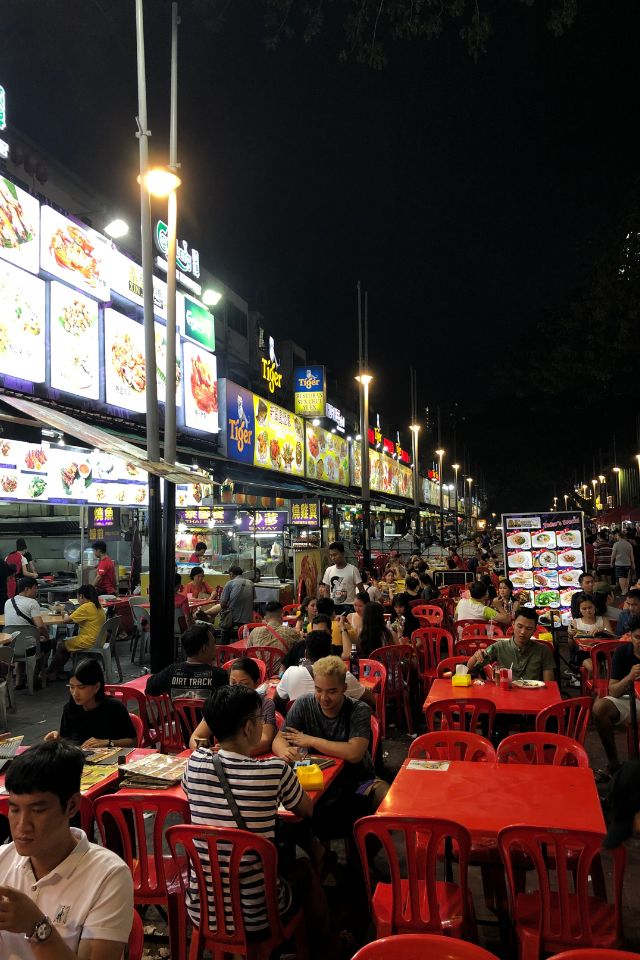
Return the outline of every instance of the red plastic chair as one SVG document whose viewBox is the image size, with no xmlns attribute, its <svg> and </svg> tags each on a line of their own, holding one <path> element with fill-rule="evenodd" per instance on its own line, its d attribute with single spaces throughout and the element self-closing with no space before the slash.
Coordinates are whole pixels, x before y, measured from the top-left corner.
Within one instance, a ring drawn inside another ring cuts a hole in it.
<svg viewBox="0 0 640 960">
<path fill-rule="evenodd" d="M 376 713 L 378 720 L 381 725 L 383 738 L 386 737 L 386 709 L 385 692 L 387 676 L 386 668 L 383 664 L 376 660 L 361 658 L 359 662 L 360 664 L 361 675 L 371 678 L 379 678 L 380 682 L 378 692 L 374 694 L 376 703 Z"/>
<path fill-rule="evenodd" d="M 425 605 L 423 604 L 412 609 L 413 614 L 421 620 L 421 625 L 428 626 L 442 626 L 444 618 L 444 611 L 441 607 L 433 605 Z M 422 620 L 426 620 L 426 624 L 422 624 Z"/>
<path fill-rule="evenodd" d="M 144 944 L 144 933 L 142 919 L 135 909 L 133 915 L 133 923 L 128 942 L 128 960 L 142 960 Z"/>
<path fill-rule="evenodd" d="M 161 753 L 180 753 L 184 748 L 180 727 L 175 718 L 170 697 L 166 692 L 157 697 L 146 695 L 147 703 L 151 714 L 154 727 L 157 733 Z"/>
<path fill-rule="evenodd" d="M 104 846 L 115 851 L 125 861 L 133 876 L 134 894 L 134 906 L 158 903 L 167 907 L 171 956 L 186 957 L 186 924 L 184 902 L 180 887 L 180 873 L 185 867 L 184 861 L 178 862 L 173 857 L 162 855 L 166 820 L 169 815 L 179 815 L 186 824 L 190 824 L 190 809 L 186 797 L 164 796 L 159 792 L 155 794 L 139 794 L 122 790 L 115 794 L 100 796 L 94 803 L 94 814 Z M 147 834 L 148 819 L 144 814 L 153 813 L 152 850 L 148 851 Z"/>
<path fill-rule="evenodd" d="M 277 730 L 280 730 L 283 725 L 285 721 L 285 719 L 282 715 L 282 714 L 275 710 L 276 726 Z"/>
<path fill-rule="evenodd" d="M 206 699 L 192 698 L 176 698 L 172 702 L 176 725 L 179 729 L 182 735 L 183 746 L 182 749 L 188 749 L 190 739 L 202 718 L 202 709 L 206 703 Z"/>
<path fill-rule="evenodd" d="M 157 742 L 158 738 L 156 731 L 149 728 L 148 719 L 146 695 L 141 691 L 124 684 L 122 685 L 105 685 L 104 689 L 106 694 L 114 697 L 123 703 L 131 715 L 128 704 L 131 701 L 135 701 L 138 706 L 138 713 L 143 725 L 143 742 L 138 745 L 150 748 Z"/>
<path fill-rule="evenodd" d="M 411 637 L 411 641 L 415 648 L 418 660 L 418 669 L 424 697 L 426 697 L 433 682 L 437 677 L 437 668 L 442 659 L 442 651 L 443 643 L 446 647 L 445 657 L 451 657 L 453 653 L 453 639 L 449 631 L 436 627 L 427 626 L 414 631 Z M 420 646 L 416 643 L 420 640 Z"/>
<path fill-rule="evenodd" d="M 549 960 L 638 960 L 639 954 L 626 951 L 595 948 L 582 948 L 568 951 L 557 954 L 549 958 Z"/>
<path fill-rule="evenodd" d="M 283 617 L 290 616 L 295 616 L 299 612 L 300 608 L 300 604 L 288 604 L 283 607 Z"/>
<path fill-rule="evenodd" d="M 191 960 L 201 960 L 204 950 L 210 950 L 216 958 L 226 953 L 241 953 L 249 960 L 268 959 L 276 946 L 294 936 L 298 960 L 307 960 L 306 930 L 301 909 L 284 927 L 278 907 L 277 884 L 277 850 L 273 843 L 261 836 L 234 828 L 191 826 L 173 826 L 166 831 L 166 839 L 173 856 L 179 864 L 178 848 L 184 850 L 189 868 L 188 873 L 178 872 L 184 896 L 189 888 L 189 875 L 197 885 L 199 903 L 209 908 L 200 910 L 200 922 L 193 930 L 190 953 Z M 264 895 L 271 936 L 260 943 L 247 943 L 240 899 L 240 876 L 242 859 L 247 856 L 261 860 L 264 879 Z M 225 904 L 232 912 L 226 923 L 211 925 L 210 912 L 217 918 L 224 914 Z M 197 842 L 200 848 L 206 847 L 210 868 L 205 874 Z M 223 862 L 219 861 L 219 852 L 223 852 Z M 174 954 L 182 960 L 185 954 Z M 207 880 L 212 889 L 210 893 L 207 887 Z"/>
<path fill-rule="evenodd" d="M 541 732 L 515 734 L 504 739 L 498 746 L 497 757 L 497 763 L 510 763 L 575 766 L 589 768 L 589 758 L 584 748 L 576 741 L 562 735 Z"/>
<path fill-rule="evenodd" d="M 264 621 L 260 620 L 256 620 L 255 622 L 248 624 L 242 625 L 238 630 L 238 640 L 248 640 L 251 630 L 260 627 L 264 627 L 265 625 Z"/>
<path fill-rule="evenodd" d="M 216 647 L 214 660 L 212 661 L 212 665 L 219 667 L 224 667 L 227 662 L 237 659 L 246 655 L 246 651 L 243 647 L 239 647 L 232 645 L 220 645 Z"/>
<path fill-rule="evenodd" d="M 354 824 L 354 834 L 363 864 L 370 904 L 378 938 L 389 936 L 399 933 L 420 933 L 429 932 L 478 941 L 472 895 L 467 886 L 467 869 L 471 840 L 469 832 L 460 824 L 443 819 L 424 817 L 397 817 L 377 815 L 359 820 Z M 376 837 L 383 847 L 390 869 L 391 883 L 378 883 L 372 896 L 369 872 L 369 858 L 366 841 L 369 836 Z M 445 838 L 451 838 L 458 846 L 459 884 L 435 880 L 439 849 Z M 398 844 L 398 832 L 403 835 L 407 879 L 401 879 L 401 869 L 393 834 Z"/>
<path fill-rule="evenodd" d="M 136 733 L 137 741 L 137 745 L 139 748 L 144 746 L 144 726 L 142 721 L 137 715 L 133 714 L 129 714 L 132 723 L 133 723 Z"/>
<path fill-rule="evenodd" d="M 477 734 L 461 731 L 448 730 L 421 735 L 409 745 L 408 758 L 420 758 L 423 753 L 426 759 L 449 761 L 486 762 L 496 762 L 496 751 L 490 742 Z"/>
<path fill-rule="evenodd" d="M 592 676 L 590 680 L 585 668 L 580 666 L 581 690 L 582 696 L 597 694 L 596 699 L 606 697 L 608 693 L 609 680 L 611 676 L 612 657 L 615 650 L 620 649 L 620 641 L 602 641 L 591 648 L 590 655 L 592 666 Z"/>
<path fill-rule="evenodd" d="M 490 732 L 495 719 L 496 709 L 495 702 L 481 698 L 465 699 L 458 699 L 453 698 L 436 701 L 425 709 L 425 719 L 430 731 L 435 732 L 435 718 L 439 713 L 441 717 L 441 730 L 461 730 L 475 733 L 481 717 L 486 714 L 488 715 L 488 732 Z"/>
<path fill-rule="evenodd" d="M 508 876 L 520 960 L 538 960 L 542 953 L 577 947 L 616 947 L 623 944 L 622 913 L 622 888 L 627 855 L 624 844 L 611 851 L 614 868 L 614 905 L 608 904 L 602 896 L 589 896 L 588 884 L 593 862 L 598 856 L 603 838 L 602 834 L 588 831 L 548 829 L 529 826 L 512 826 L 499 831 L 498 842 Z M 515 871 L 524 853 L 532 862 L 536 872 L 538 889 L 531 893 L 523 892 L 521 879 Z M 573 879 L 572 886 L 567 878 L 570 872 Z M 549 869 L 554 875 L 550 883 Z"/>
<path fill-rule="evenodd" d="M 376 717 L 371 716 L 371 756 L 374 761 L 378 751 L 380 739 L 380 724 Z"/>
<path fill-rule="evenodd" d="M 267 682 L 269 678 L 266 663 L 262 660 L 253 658 L 257 663 L 260 675 L 260 684 Z M 230 671 L 237 658 L 229 659 L 226 663 L 222 664 L 223 669 Z M 240 652 L 242 656 L 248 656 L 249 650 Z"/>
<path fill-rule="evenodd" d="M 276 667 L 276 663 L 282 660 L 286 653 L 277 648 L 266 646 L 255 646 L 246 648 L 245 655 L 255 660 L 264 664 L 267 671 L 268 678 L 277 676 L 280 668 Z"/>
<path fill-rule="evenodd" d="M 354 955 L 353 960 L 389 960 L 393 957 L 397 960 L 426 960 L 431 957 L 435 960 L 496 960 L 495 955 L 476 945 L 465 941 L 435 934 L 403 934 L 376 940 L 364 946 Z M 638 959 L 636 954 L 616 954 L 623 960 Z M 563 959 L 570 960 L 571 955 L 562 955 Z M 585 957 L 584 960 L 597 960 L 597 958 Z M 601 960 L 611 960 L 607 956 L 599 958 Z"/>
<path fill-rule="evenodd" d="M 468 660 L 478 649 L 487 649 L 493 641 L 488 638 L 480 637 L 473 639 L 467 638 L 456 640 L 454 644 L 454 656 L 466 656 Z"/>
<path fill-rule="evenodd" d="M 591 697 L 576 697 L 550 706 L 541 711 L 536 718 L 535 728 L 536 732 L 546 732 L 549 725 L 548 721 L 552 718 L 556 718 L 557 724 L 557 732 L 583 745 L 592 710 L 593 704 Z"/>
<path fill-rule="evenodd" d="M 444 659 L 438 664 L 436 678 L 439 679 L 443 679 L 450 678 L 455 671 L 455 668 L 458 663 L 464 663 L 466 664 L 469 658 L 465 656 L 455 656 Z"/>
<path fill-rule="evenodd" d="M 383 646 L 372 652 L 369 659 L 377 660 L 385 666 L 387 674 L 385 688 L 385 706 L 384 717 L 386 709 L 386 700 L 396 700 L 396 710 L 397 722 L 401 723 L 401 707 L 400 703 L 402 699 L 409 733 L 413 735 L 413 725 L 408 690 L 408 681 L 411 669 L 411 659 L 414 654 L 414 648 L 408 644 Z M 403 658 L 409 665 L 406 685 L 404 679 L 402 662 Z M 380 718 L 383 722 L 383 737 L 386 732 L 386 719 Z"/>
<path fill-rule="evenodd" d="M 492 641 L 496 639 L 503 639 L 505 635 L 500 625 L 493 623 L 493 635 L 491 639 L 490 634 L 490 628 L 486 621 L 462 620 L 464 621 L 457 621 L 455 625 L 458 633 L 458 639 L 469 639 L 488 638 Z"/>
</svg>

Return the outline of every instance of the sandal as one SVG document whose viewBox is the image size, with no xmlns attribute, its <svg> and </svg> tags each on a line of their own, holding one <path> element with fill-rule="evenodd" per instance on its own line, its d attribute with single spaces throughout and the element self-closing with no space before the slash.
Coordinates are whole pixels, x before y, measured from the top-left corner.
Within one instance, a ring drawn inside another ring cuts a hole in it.
<svg viewBox="0 0 640 960">
<path fill-rule="evenodd" d="M 594 776 L 595 782 L 601 784 L 605 784 L 609 782 L 615 771 L 611 771 L 608 766 L 606 766 L 594 772 Z"/>
</svg>

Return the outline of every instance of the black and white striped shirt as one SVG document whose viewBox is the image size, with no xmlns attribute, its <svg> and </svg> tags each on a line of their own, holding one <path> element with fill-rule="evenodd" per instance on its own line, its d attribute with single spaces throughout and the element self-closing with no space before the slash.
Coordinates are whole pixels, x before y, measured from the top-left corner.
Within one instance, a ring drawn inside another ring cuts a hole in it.
<svg viewBox="0 0 640 960">
<path fill-rule="evenodd" d="M 284 761 L 278 758 L 258 760 L 220 749 L 219 755 L 233 795 L 249 830 L 270 840 L 274 839 L 274 826 L 279 803 L 287 809 L 293 809 L 303 799 L 303 790 L 296 775 Z M 212 753 L 208 750 L 199 749 L 191 755 L 183 776 L 183 786 L 189 802 L 192 824 L 230 828 L 238 826 L 225 798 L 212 762 Z M 246 854 L 241 861 L 240 881 L 243 916 L 246 931 L 256 933 L 269 928 L 265 903 L 264 878 L 260 860 L 254 854 Z M 206 844 L 196 841 L 201 857 L 208 895 L 210 924 L 215 928 L 215 909 L 209 859 Z M 228 922 L 231 915 L 230 897 L 228 893 L 228 868 L 229 846 L 221 844 L 218 849 L 225 904 L 225 916 Z M 199 923 L 200 905 L 196 880 L 192 875 L 186 905 L 194 923 Z M 291 905 L 291 889 L 287 881 L 278 877 L 278 901 L 281 914 Z M 226 929 L 233 929 L 229 921 Z"/>
</svg>

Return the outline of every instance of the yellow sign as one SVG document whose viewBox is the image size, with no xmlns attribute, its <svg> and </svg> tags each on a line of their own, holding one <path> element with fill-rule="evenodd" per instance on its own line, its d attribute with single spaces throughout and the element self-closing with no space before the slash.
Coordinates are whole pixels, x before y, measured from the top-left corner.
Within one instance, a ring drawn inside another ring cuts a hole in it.
<svg viewBox="0 0 640 960">
<path fill-rule="evenodd" d="M 254 454 L 254 465 L 299 476 L 304 476 L 303 423 L 299 417 L 269 401 L 254 395 L 253 399 L 255 420 L 257 433 Z"/>
<path fill-rule="evenodd" d="M 262 358 L 262 378 L 268 382 L 269 391 L 274 394 L 275 387 L 281 388 L 282 382 L 282 374 L 276 372 L 276 367 L 275 362 Z"/>
<path fill-rule="evenodd" d="M 306 430 L 307 456 L 307 476 L 319 480 L 323 480 L 345 486 L 349 486 L 349 448 L 346 440 L 319 427 L 313 427 L 307 423 Z"/>
</svg>

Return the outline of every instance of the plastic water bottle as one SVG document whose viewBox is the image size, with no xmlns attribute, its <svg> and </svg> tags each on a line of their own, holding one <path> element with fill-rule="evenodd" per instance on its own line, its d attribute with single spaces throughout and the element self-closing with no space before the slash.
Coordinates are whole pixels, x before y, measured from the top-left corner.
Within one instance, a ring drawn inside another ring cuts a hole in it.
<svg viewBox="0 0 640 960">
<path fill-rule="evenodd" d="M 352 643 L 351 655 L 350 656 L 349 668 L 351 673 L 358 682 L 360 677 L 360 672 L 359 657 L 355 643 Z"/>
</svg>

